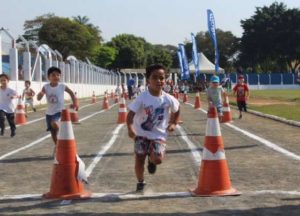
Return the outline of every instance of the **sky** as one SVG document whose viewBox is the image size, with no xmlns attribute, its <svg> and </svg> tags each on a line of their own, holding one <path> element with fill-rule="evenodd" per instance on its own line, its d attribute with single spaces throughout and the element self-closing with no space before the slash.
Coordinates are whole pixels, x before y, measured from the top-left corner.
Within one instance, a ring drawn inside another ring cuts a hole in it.
<svg viewBox="0 0 300 216">
<path fill-rule="evenodd" d="M 213 11 L 217 28 L 227 31 L 231 31 L 234 35 L 238 37 L 242 36 L 243 30 L 240 25 L 240 21 L 251 17 L 254 13 L 256 7 L 270 6 L 275 0 L 0 0 L 0 27 L 7 28 L 14 37 L 24 32 L 23 27 L 25 20 L 30 20 L 38 16 L 48 13 L 53 13 L 58 16 L 64 17 L 83 16 L 87 16 L 92 24 L 99 26 L 102 32 L 102 36 L 106 42 L 111 40 L 111 38 L 123 33 L 132 34 L 144 38 L 149 42 L 153 44 L 167 44 L 176 45 L 190 39 L 190 32 L 196 33 L 202 31 L 207 31 L 207 25 L 206 10 L 210 9 Z M 281 0 L 289 8 L 300 8 L 300 0 Z"/>
</svg>

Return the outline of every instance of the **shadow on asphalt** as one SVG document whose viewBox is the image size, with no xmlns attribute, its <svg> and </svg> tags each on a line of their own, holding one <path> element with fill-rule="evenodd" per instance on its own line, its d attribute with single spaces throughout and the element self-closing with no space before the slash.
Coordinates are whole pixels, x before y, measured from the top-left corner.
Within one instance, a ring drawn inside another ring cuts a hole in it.
<svg viewBox="0 0 300 216">
<path fill-rule="evenodd" d="M 17 207 L 0 208 L 0 212 L 9 214 L 14 213 L 19 213 L 19 215 L 28 216 L 26 215 L 45 216 L 58 216 L 56 215 L 65 216 L 77 215 L 80 216 L 200 216 L 198 215 L 205 216 L 231 216 L 235 215 L 242 216 L 267 216 L 282 215 L 297 216 L 299 215 L 300 207 L 299 205 L 285 205 L 273 207 L 256 208 L 248 209 L 223 209 L 203 211 L 195 213 L 178 212 L 168 213 L 163 213 L 159 212 L 159 209 L 153 209 L 153 213 L 117 213 L 105 212 L 101 213 L 85 212 L 75 212 L 74 210 L 70 210 L 70 213 L 63 212 L 59 212 L 60 209 L 55 209 L 56 213 L 32 214 L 24 214 L 24 211 L 30 210 L 34 210 L 36 208 L 50 209 L 57 206 L 55 205 L 51 207 L 51 203 L 47 202 L 45 203 L 41 203 L 36 205 Z"/>
<path fill-rule="evenodd" d="M 35 157 L 17 158 L 1 160 L 0 163 L 18 163 L 25 162 L 44 161 L 49 161 L 53 160 L 53 157 L 47 156 L 39 156 Z M 102 157 L 114 157 L 131 156 L 135 154 L 132 152 L 122 152 L 120 153 L 107 153 L 102 155 Z M 241 146 L 225 147 L 226 152 L 227 151 L 231 150 L 242 149 L 253 148 L 259 146 L 254 144 L 255 145 L 245 145 Z M 191 151 L 191 149 L 178 149 L 174 150 L 168 150 L 167 149 L 166 154 L 171 154 L 190 153 Z M 80 158 L 93 158 L 98 155 L 96 154 L 90 154 L 86 155 L 80 155 L 79 154 Z M 199 147 L 192 150 L 196 151 L 195 150 L 200 152 L 204 149 L 201 147 Z"/>
</svg>

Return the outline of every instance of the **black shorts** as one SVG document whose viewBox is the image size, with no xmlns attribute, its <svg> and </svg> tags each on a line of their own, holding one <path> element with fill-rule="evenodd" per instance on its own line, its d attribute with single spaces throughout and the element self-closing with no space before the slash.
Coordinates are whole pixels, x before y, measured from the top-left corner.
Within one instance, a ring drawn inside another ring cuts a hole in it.
<svg viewBox="0 0 300 216">
<path fill-rule="evenodd" d="M 246 101 L 238 101 L 237 103 L 239 111 L 245 110 L 243 111 L 247 112 L 247 106 Z"/>
</svg>

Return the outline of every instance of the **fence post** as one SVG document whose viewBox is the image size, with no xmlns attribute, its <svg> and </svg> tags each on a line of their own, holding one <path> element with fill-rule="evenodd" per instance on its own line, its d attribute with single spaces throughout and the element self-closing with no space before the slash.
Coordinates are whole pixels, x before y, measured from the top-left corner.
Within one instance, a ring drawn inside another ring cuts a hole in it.
<svg viewBox="0 0 300 216">
<path fill-rule="evenodd" d="M 9 50 L 10 64 L 10 77 L 12 81 L 17 81 L 18 79 L 18 53 L 17 49 L 13 47 Z"/>
<path fill-rule="evenodd" d="M 24 76 L 24 80 L 29 80 L 30 82 L 31 78 L 31 53 L 27 51 L 23 53 L 23 64 Z"/>
</svg>

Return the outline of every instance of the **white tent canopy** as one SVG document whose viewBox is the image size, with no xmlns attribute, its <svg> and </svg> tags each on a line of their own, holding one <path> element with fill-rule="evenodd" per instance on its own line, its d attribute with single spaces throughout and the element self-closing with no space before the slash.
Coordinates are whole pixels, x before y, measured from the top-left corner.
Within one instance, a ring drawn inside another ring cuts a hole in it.
<svg viewBox="0 0 300 216">
<path fill-rule="evenodd" d="M 213 74 L 215 71 L 215 65 L 210 61 L 207 58 L 201 51 L 199 54 L 198 52 L 199 64 L 200 73 Z M 193 73 L 195 72 L 195 68 L 192 60 L 189 64 L 189 69 L 191 73 Z M 219 73 L 224 73 L 224 69 L 219 67 Z"/>
</svg>

